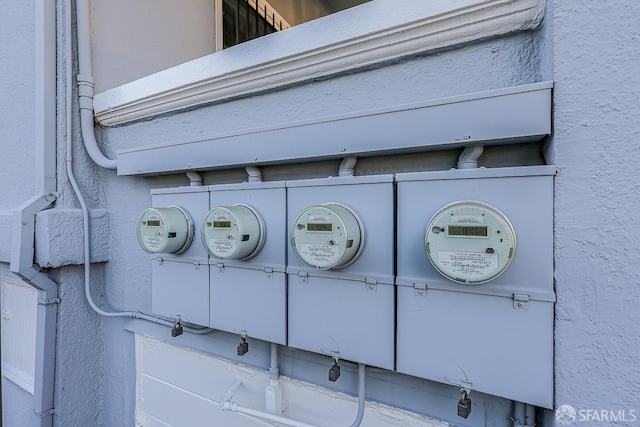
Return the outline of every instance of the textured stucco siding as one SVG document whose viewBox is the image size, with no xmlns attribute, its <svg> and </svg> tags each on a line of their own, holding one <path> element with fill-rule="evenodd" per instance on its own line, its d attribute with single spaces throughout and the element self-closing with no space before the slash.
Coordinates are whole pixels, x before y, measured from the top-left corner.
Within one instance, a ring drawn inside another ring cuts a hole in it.
<svg viewBox="0 0 640 427">
<path fill-rule="evenodd" d="M 34 103 L 35 93 L 35 21 L 33 4 L 29 2 L 16 3 L 2 0 L 0 4 L 1 17 L 0 38 L 0 142 L 2 181 L 0 185 L 2 197 L 0 197 L 0 210 L 14 208 L 28 199 L 35 191 L 35 160 L 34 153 L 35 141 L 35 107 Z"/>
<path fill-rule="evenodd" d="M 600 2 L 555 1 L 553 46 L 555 91 L 555 130 L 553 142 L 558 170 L 555 192 L 555 244 L 557 304 L 556 333 L 556 405 L 569 404 L 578 409 L 638 411 L 640 370 L 637 362 L 640 355 L 640 340 L 638 303 L 640 299 L 640 232 L 636 224 L 640 201 L 640 187 L 635 159 L 639 153 L 640 125 L 638 100 L 640 96 L 640 27 L 636 19 L 640 13 L 640 3 L 633 1 Z"/>
<path fill-rule="evenodd" d="M 2 0 L 0 6 L 0 196 L 0 262 L 6 262 L 10 259 L 12 210 L 30 198 L 35 192 L 36 184 L 34 176 L 35 170 L 35 107 L 34 103 L 35 93 L 35 12 L 32 2 L 15 2 Z M 35 426 L 38 419 L 33 413 L 32 396 L 1 376 L 2 386 L 2 411 L 5 425 Z M 7 275 L 9 270 L 6 265 L 0 263 L 0 274 Z"/>
</svg>

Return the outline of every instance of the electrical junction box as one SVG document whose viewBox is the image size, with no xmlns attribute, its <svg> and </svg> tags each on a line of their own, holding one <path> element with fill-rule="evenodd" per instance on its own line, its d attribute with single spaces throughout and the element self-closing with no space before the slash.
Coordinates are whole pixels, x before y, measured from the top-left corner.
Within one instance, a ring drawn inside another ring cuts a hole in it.
<svg viewBox="0 0 640 427">
<path fill-rule="evenodd" d="M 210 210 L 203 215 L 200 247 L 204 247 L 210 255 L 210 311 L 209 327 L 254 338 L 285 345 L 287 341 L 286 316 L 286 191 L 284 182 L 249 182 L 247 183 L 209 186 L 210 196 Z"/>
<path fill-rule="evenodd" d="M 356 176 L 294 181 L 287 181 L 287 213 L 289 234 L 287 275 L 288 279 L 288 331 L 289 346 L 387 369 L 394 369 L 395 310 L 394 263 L 394 184 L 392 175 L 378 176 Z"/>
<path fill-rule="evenodd" d="M 512 168 L 474 169 L 398 174 L 397 180 L 397 371 L 403 373 L 548 408 L 553 407 L 553 329 L 555 296 L 553 286 L 553 179 L 556 169 L 550 165 Z"/>
<path fill-rule="evenodd" d="M 152 208 L 145 210 L 141 216 L 138 225 L 138 238 L 142 248 L 152 254 L 152 313 L 172 318 L 180 317 L 182 322 L 206 326 L 209 324 L 209 283 L 208 254 L 198 240 L 201 232 L 201 220 L 209 211 L 209 194 L 206 187 L 180 187 L 176 188 L 151 190 Z M 180 213 L 183 217 L 191 217 L 193 241 L 187 248 L 182 247 L 172 251 L 179 243 L 167 243 L 165 247 L 163 239 L 155 240 L 155 229 L 163 230 L 160 237 L 174 233 L 176 239 L 186 233 Z"/>
</svg>

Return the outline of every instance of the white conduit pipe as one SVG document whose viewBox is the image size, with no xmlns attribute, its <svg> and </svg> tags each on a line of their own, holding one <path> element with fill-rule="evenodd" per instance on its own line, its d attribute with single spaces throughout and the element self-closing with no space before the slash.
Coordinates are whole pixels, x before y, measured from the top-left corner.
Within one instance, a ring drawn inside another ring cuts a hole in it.
<svg viewBox="0 0 640 427">
<path fill-rule="evenodd" d="M 523 403 L 519 402 L 515 401 L 517 402 L 514 402 L 514 414 L 513 419 L 514 427 L 520 427 L 524 424 L 525 418 L 525 406 Z"/>
<path fill-rule="evenodd" d="M 245 169 L 248 175 L 248 181 L 251 182 L 262 182 L 262 176 L 261 172 L 259 168 L 254 166 L 246 166 Z"/>
<path fill-rule="evenodd" d="M 477 145 L 471 146 L 465 148 L 461 154 L 457 165 L 458 169 L 473 169 L 478 167 L 478 159 L 482 154 L 484 150 L 484 146 L 481 144 Z"/>
<path fill-rule="evenodd" d="M 78 52 L 78 64 L 79 69 L 77 78 L 79 91 L 79 97 L 80 115 L 82 138 L 87 152 L 94 162 L 100 166 L 107 169 L 117 169 L 117 161 L 107 158 L 100 150 L 95 136 L 93 103 L 94 85 L 92 74 L 90 18 L 89 4 L 89 0 L 76 0 L 76 16 Z"/>
<path fill-rule="evenodd" d="M 359 363 L 358 366 L 359 383 L 358 390 L 358 408 L 356 417 L 354 421 L 351 425 L 351 427 L 358 427 L 361 423 L 364 415 L 365 407 L 365 379 L 366 373 L 365 371 L 366 365 Z"/>
<path fill-rule="evenodd" d="M 264 412 L 241 406 L 234 402 L 230 401 L 224 401 L 219 404 L 223 411 L 228 411 L 247 415 L 258 418 L 275 422 L 281 424 L 294 427 L 318 427 L 314 425 L 294 420 L 284 417 Z"/>
<path fill-rule="evenodd" d="M 354 156 L 350 157 L 348 157 L 344 158 L 339 167 L 339 176 L 354 176 L 354 168 L 358 160 L 358 158 Z"/>
<path fill-rule="evenodd" d="M 108 159 L 100 152 L 95 139 L 93 124 L 93 109 L 92 105 L 93 85 L 90 75 L 91 71 L 91 56 L 88 0 L 76 0 L 79 74 L 78 80 L 80 95 L 82 136 L 87 151 L 91 157 L 98 165 L 110 169 L 116 169 L 116 161 Z M 108 312 L 100 308 L 93 300 L 90 287 L 91 280 L 90 273 L 90 223 L 89 213 L 86 203 L 77 183 L 73 170 L 73 160 L 72 121 L 71 114 L 67 114 L 66 161 L 66 171 L 75 194 L 80 204 L 83 216 L 84 256 L 84 283 L 86 299 L 93 310 L 101 316 L 110 317 L 129 317 L 148 321 L 165 326 L 173 327 L 174 323 L 159 317 L 150 315 L 137 311 L 128 311 Z M 72 104 L 72 93 L 70 84 L 72 80 L 72 60 L 67 60 L 67 111 L 71 112 Z M 71 8 L 71 1 L 67 0 L 66 6 L 68 11 L 67 30 L 68 35 L 66 48 L 68 53 L 68 58 L 72 57 L 71 35 L 72 31 L 70 14 Z M 197 329 L 183 326 L 183 330 L 187 332 L 200 335 L 209 333 L 214 330 L 209 328 Z M 89 82 L 91 87 L 90 98 L 86 95 Z"/>
<path fill-rule="evenodd" d="M 278 344 L 272 342 L 270 345 L 271 354 L 270 361 L 270 370 L 269 368 L 270 375 L 270 379 L 275 380 L 279 379 L 279 375 L 278 354 Z"/>
<path fill-rule="evenodd" d="M 186 172 L 186 175 L 190 181 L 190 186 L 201 186 L 203 185 L 203 181 L 202 176 L 198 173 L 194 171 L 188 171 L 190 172 Z"/>
<path fill-rule="evenodd" d="M 525 410 L 525 422 L 523 427 L 535 427 L 536 423 L 535 422 L 535 406 L 528 404 L 524 404 Z"/>
<path fill-rule="evenodd" d="M 219 403 L 221 410 L 239 413 L 293 427 L 317 427 L 317 426 L 261 411 L 241 406 L 241 405 L 226 398 L 233 395 L 238 386 L 234 385 L 232 388 Z M 356 417 L 350 427 L 359 427 L 364 417 L 365 405 L 366 401 L 365 394 L 366 389 L 365 385 L 366 369 L 366 365 L 359 363 L 358 368 L 359 383 L 358 388 L 358 407 Z"/>
<path fill-rule="evenodd" d="M 67 174 L 75 194 L 80 204 L 83 215 L 84 256 L 84 283 L 86 299 L 93 310 L 101 316 L 110 317 L 128 317 L 140 319 L 166 326 L 173 327 L 174 323 L 156 316 L 148 315 L 138 311 L 126 311 L 108 312 L 101 309 L 94 301 L 91 292 L 90 285 L 91 281 L 90 272 L 90 221 L 88 209 L 86 203 L 77 183 L 73 170 L 73 154 L 72 133 L 67 131 L 66 149 L 67 147 L 66 168 Z M 214 330 L 209 328 L 196 329 L 182 326 L 185 331 L 195 334 L 205 334 Z M 67 120 L 68 129 L 70 129 L 72 116 L 68 115 Z"/>
</svg>

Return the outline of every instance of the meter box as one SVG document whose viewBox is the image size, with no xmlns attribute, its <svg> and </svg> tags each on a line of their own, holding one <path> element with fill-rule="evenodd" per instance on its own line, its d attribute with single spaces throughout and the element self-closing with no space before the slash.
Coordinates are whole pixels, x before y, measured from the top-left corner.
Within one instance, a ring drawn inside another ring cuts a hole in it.
<svg viewBox="0 0 640 427">
<path fill-rule="evenodd" d="M 555 295 L 553 288 L 553 178 L 556 168 L 548 166 L 461 170 L 397 174 L 397 371 L 408 374 L 551 409 L 553 402 L 553 327 Z"/>
<path fill-rule="evenodd" d="M 209 327 L 281 344 L 286 344 L 286 191 L 284 182 L 250 182 L 246 183 L 210 186 L 210 209 L 202 217 L 198 245 L 210 254 L 210 316 Z"/>
<path fill-rule="evenodd" d="M 314 352 L 389 369 L 394 369 L 395 309 L 394 265 L 394 186 L 392 174 L 383 176 L 341 177 L 287 182 L 288 254 L 288 337 L 290 346 Z"/>
<path fill-rule="evenodd" d="M 205 249 L 199 244 L 200 222 L 209 209 L 209 197 L 207 189 L 202 187 L 181 187 L 177 188 L 151 190 L 152 206 L 141 213 L 137 225 L 137 233 L 138 241 L 142 249 L 152 256 L 152 311 L 156 314 L 173 318 L 179 317 L 183 322 L 206 326 L 209 322 L 209 280 L 208 255 Z"/>
</svg>

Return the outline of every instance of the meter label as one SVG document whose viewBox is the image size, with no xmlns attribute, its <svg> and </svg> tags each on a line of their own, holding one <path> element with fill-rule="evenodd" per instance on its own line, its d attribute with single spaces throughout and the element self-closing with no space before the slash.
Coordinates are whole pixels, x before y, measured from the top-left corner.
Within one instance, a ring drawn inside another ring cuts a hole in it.
<svg viewBox="0 0 640 427">
<path fill-rule="evenodd" d="M 445 251 L 438 251 L 438 262 L 449 274 L 453 275 L 457 274 L 466 277 L 483 276 L 492 272 L 498 268 L 498 253 L 491 254 L 487 253 L 475 252 Z"/>
<path fill-rule="evenodd" d="M 235 239 L 209 239 L 209 246 L 214 253 L 218 256 L 222 256 L 234 253 L 236 249 L 237 244 Z"/>
<path fill-rule="evenodd" d="M 329 265 L 336 262 L 340 256 L 339 246 L 335 245 L 321 244 L 303 244 L 305 243 L 299 245 L 301 250 L 300 252 L 301 256 L 311 264 L 321 266 Z"/>
<path fill-rule="evenodd" d="M 459 215 L 457 216 L 452 216 L 451 219 L 451 224 L 483 224 L 484 222 L 484 217 L 482 216 L 468 215 Z"/>
<path fill-rule="evenodd" d="M 216 221 L 222 221 L 226 220 L 226 221 L 230 220 L 230 215 L 227 213 L 215 213 L 212 219 Z"/>
<path fill-rule="evenodd" d="M 159 250 L 161 247 L 161 239 L 158 237 L 145 235 L 143 238 L 144 244 L 149 250 L 154 251 Z"/>
<path fill-rule="evenodd" d="M 308 221 L 311 222 L 330 222 L 330 216 L 325 214 L 309 214 L 308 217 Z"/>
</svg>

